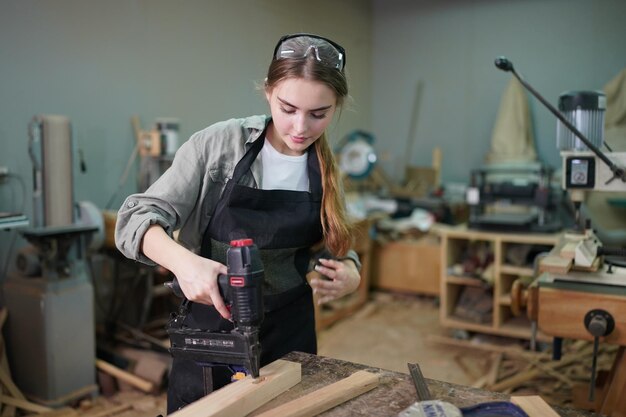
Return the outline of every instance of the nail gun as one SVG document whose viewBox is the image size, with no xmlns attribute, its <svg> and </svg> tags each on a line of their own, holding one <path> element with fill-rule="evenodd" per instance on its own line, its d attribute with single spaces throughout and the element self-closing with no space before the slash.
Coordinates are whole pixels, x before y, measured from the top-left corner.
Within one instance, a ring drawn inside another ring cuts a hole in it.
<svg viewBox="0 0 626 417">
<path fill-rule="evenodd" d="M 259 329 L 264 317 L 262 289 L 264 273 L 259 251 L 252 239 L 231 240 L 227 253 L 227 274 L 218 275 L 218 284 L 220 293 L 231 313 L 235 328 L 229 332 L 189 328 L 184 322 L 189 310 L 189 300 L 185 298 L 176 278 L 165 284 L 173 290 L 176 295 L 186 299 L 182 302 L 177 314 L 173 313 L 168 323 L 167 328 L 171 343 L 170 351 L 172 356 L 191 360 L 208 365 L 227 365 L 236 372 L 243 371 L 258 379 L 260 367 L 260 354 Z"/>
</svg>

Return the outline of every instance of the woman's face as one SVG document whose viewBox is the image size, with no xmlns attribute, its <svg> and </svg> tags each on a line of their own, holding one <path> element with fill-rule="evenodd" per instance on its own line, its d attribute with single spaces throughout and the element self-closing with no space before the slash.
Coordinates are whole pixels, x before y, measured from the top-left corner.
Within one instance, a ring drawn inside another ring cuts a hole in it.
<svg viewBox="0 0 626 417">
<path fill-rule="evenodd" d="M 288 78 L 278 83 L 271 89 L 266 89 L 266 97 L 269 104 L 273 122 L 268 131 L 267 138 L 276 150 L 287 155 L 302 155 L 311 144 L 320 137 L 332 120 L 336 108 L 337 100 L 334 91 L 324 83 L 298 78 Z"/>
</svg>

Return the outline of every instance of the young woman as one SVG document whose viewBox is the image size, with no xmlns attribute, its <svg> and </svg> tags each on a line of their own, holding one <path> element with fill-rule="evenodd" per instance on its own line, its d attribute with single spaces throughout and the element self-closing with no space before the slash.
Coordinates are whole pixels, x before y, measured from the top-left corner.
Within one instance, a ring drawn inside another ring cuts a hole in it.
<svg viewBox="0 0 626 417">
<path fill-rule="evenodd" d="M 312 291 L 323 304 L 356 290 L 360 281 L 358 256 L 350 249 L 351 238 L 337 167 L 325 133 L 327 127 L 349 92 L 344 71 L 346 57 L 344 48 L 330 40 L 313 34 L 294 34 L 282 37 L 275 48 L 264 86 L 271 116 L 254 116 L 220 122 L 194 134 L 177 152 L 172 165 L 145 193 L 130 195 L 119 210 L 116 231 L 116 245 L 127 257 L 149 264 L 160 264 L 175 275 L 186 298 L 192 302 L 186 324 L 194 328 L 220 330 L 232 328 L 229 312 L 219 294 L 216 276 L 226 273 L 225 254 L 231 240 L 251 237 L 259 248 L 265 273 L 264 292 L 265 317 L 260 330 L 261 366 L 265 365 L 294 350 L 317 353 Z M 168 391 L 168 414 L 230 382 L 231 374 L 226 368 L 202 366 L 194 362 L 174 358 Z M 309 285 L 305 278 L 312 259 L 316 259 L 315 268 L 326 279 L 313 279 Z M 172 232 L 179 229 L 178 241 L 173 240 Z"/>
</svg>

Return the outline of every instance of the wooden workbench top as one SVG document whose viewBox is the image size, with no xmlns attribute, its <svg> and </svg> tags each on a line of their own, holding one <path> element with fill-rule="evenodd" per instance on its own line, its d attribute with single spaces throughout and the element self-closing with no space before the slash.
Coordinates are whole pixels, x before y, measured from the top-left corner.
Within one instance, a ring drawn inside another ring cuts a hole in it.
<svg viewBox="0 0 626 417">
<path fill-rule="evenodd" d="M 300 383 L 257 410 L 254 415 L 300 397 L 305 394 L 318 389 L 347 377 L 359 370 L 366 370 L 380 374 L 380 383 L 378 387 L 348 402 L 334 408 L 320 415 L 326 417 L 379 416 L 395 416 L 411 404 L 417 400 L 415 389 L 407 369 L 407 373 L 396 372 L 326 357 L 297 352 L 293 352 L 283 358 L 287 360 L 302 364 L 302 378 Z M 427 379 L 430 393 L 434 398 L 448 402 L 460 407 L 468 406 L 483 402 L 509 400 L 509 395 L 433 380 Z M 600 415 L 584 411 L 554 407 L 555 411 L 564 417 L 591 417 Z"/>
</svg>

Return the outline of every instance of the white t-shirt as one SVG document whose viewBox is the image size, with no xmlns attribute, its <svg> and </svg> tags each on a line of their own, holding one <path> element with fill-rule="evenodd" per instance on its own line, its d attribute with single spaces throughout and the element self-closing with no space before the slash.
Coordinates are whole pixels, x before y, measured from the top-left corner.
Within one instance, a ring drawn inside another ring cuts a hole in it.
<svg viewBox="0 0 626 417">
<path fill-rule="evenodd" d="M 307 169 L 308 153 L 298 156 L 285 155 L 277 151 L 268 140 L 265 140 L 261 153 L 263 173 L 261 188 L 267 190 L 275 189 L 299 191 L 309 191 L 309 181 Z"/>
</svg>

